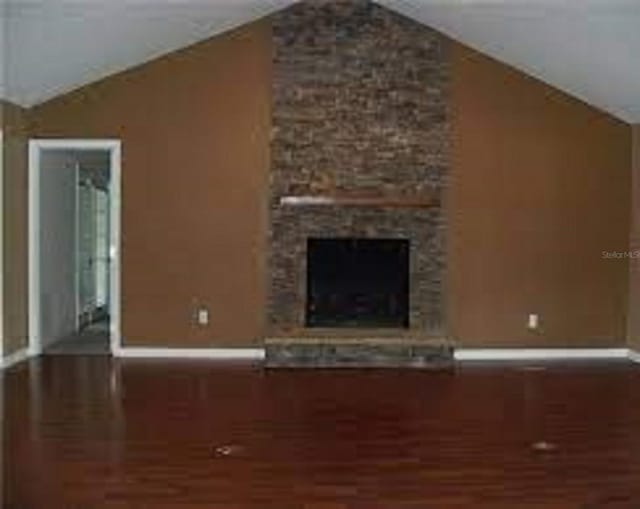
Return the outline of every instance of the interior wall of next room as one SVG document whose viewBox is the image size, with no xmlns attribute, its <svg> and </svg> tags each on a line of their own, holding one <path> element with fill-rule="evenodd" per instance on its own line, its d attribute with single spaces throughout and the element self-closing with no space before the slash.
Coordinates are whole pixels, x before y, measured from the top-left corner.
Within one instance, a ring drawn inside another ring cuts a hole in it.
<svg viewBox="0 0 640 509">
<path fill-rule="evenodd" d="M 40 340 L 43 348 L 66 336 L 73 334 L 76 328 L 76 173 L 77 156 L 73 151 L 57 150 L 42 150 L 40 156 L 39 181 L 39 241 L 40 305 Z"/>
</svg>

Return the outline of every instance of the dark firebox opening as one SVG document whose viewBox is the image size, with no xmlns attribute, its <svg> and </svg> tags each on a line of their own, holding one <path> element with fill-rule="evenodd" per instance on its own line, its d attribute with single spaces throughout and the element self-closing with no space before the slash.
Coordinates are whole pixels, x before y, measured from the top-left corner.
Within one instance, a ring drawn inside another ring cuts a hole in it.
<svg viewBox="0 0 640 509">
<path fill-rule="evenodd" d="M 306 326 L 311 327 L 322 327 L 409 328 L 409 240 L 399 239 L 332 238 L 328 239 L 310 238 L 307 242 L 307 283 Z"/>
</svg>

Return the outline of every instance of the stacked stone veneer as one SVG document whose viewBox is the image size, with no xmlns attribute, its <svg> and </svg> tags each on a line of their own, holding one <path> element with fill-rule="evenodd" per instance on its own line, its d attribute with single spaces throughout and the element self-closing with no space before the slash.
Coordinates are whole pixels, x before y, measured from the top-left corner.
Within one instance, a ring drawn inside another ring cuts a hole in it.
<svg viewBox="0 0 640 509">
<path fill-rule="evenodd" d="M 410 238 L 410 329 L 421 335 L 443 335 L 446 331 L 443 319 L 446 220 L 442 206 L 427 209 L 324 206 L 291 207 L 279 205 L 282 195 L 320 195 L 351 192 L 394 196 L 432 191 L 442 195 L 449 170 L 449 122 L 447 109 L 450 71 L 447 39 L 439 33 L 368 1 L 304 1 L 273 16 L 274 55 L 273 120 L 269 243 L 270 249 L 269 319 L 270 335 L 303 333 L 306 292 L 306 238 L 311 237 L 363 237 Z"/>
</svg>

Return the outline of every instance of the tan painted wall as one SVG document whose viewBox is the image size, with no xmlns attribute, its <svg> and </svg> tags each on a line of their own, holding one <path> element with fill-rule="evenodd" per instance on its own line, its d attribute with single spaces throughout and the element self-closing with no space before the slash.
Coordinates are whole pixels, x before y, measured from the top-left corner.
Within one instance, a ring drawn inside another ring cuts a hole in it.
<svg viewBox="0 0 640 509">
<path fill-rule="evenodd" d="M 628 335 L 629 343 L 629 347 L 640 353 L 640 257 L 635 257 L 640 255 L 640 124 L 633 126 L 632 173 L 632 200 L 631 251 L 634 256 L 630 261 L 629 302 Z"/>
<path fill-rule="evenodd" d="M 4 139 L 3 162 L 4 171 L 3 194 L 4 210 L 2 216 L 4 227 L 3 258 L 3 279 L 4 305 L 3 320 L 4 354 L 8 355 L 27 346 L 27 209 L 27 142 L 28 138 L 26 114 L 25 110 L 7 102 L 1 102 Z"/>
<path fill-rule="evenodd" d="M 627 300 L 627 260 L 603 260 L 603 251 L 627 251 L 629 226 L 630 126 L 462 45 L 453 46 L 453 171 L 450 196 L 449 282 L 450 322 L 454 336 L 467 346 L 513 345 L 518 346 L 604 346 L 624 344 Z M 537 333 L 525 330 L 528 312 L 540 313 L 541 327 Z"/>
<path fill-rule="evenodd" d="M 269 156 L 271 73 L 271 35 L 267 22 L 260 22 L 79 90 L 33 110 L 33 131 L 40 136 L 118 137 L 123 139 L 123 330 L 128 345 L 250 345 L 264 332 L 266 205 Z M 448 296 L 450 331 L 466 346 L 603 346 L 624 344 L 627 301 L 627 261 L 602 259 L 602 251 L 627 251 L 629 226 L 630 144 L 629 126 L 520 73 L 457 44 L 453 51 L 453 164 L 449 208 L 450 219 Z M 201 331 L 191 324 L 193 298 L 211 306 L 212 326 Z M 524 328 L 529 311 L 541 314 L 541 330 L 532 334 Z"/>
<path fill-rule="evenodd" d="M 122 307 L 123 335 L 127 345 L 168 345 L 188 347 L 205 347 L 213 345 L 249 345 L 261 337 L 264 322 L 266 193 L 269 159 L 271 35 L 269 24 L 261 21 L 107 79 L 33 109 L 33 134 L 43 137 L 112 137 L 122 139 L 123 155 L 122 178 L 123 192 Z M 202 329 L 194 325 L 195 301 L 210 307 L 211 325 Z"/>
</svg>

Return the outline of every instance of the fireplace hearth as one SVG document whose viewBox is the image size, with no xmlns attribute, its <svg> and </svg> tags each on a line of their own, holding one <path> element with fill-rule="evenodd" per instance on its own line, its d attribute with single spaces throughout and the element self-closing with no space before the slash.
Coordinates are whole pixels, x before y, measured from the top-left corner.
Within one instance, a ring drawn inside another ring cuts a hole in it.
<svg viewBox="0 0 640 509">
<path fill-rule="evenodd" d="M 308 238 L 307 243 L 307 284 L 306 327 L 405 328 L 409 328 L 409 239 L 329 238 Z"/>
</svg>

